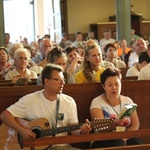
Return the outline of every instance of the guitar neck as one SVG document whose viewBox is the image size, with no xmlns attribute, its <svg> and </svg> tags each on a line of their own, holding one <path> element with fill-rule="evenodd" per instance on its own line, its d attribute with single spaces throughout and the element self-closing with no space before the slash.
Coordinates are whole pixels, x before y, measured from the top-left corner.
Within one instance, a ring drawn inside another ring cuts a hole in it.
<svg viewBox="0 0 150 150">
<path fill-rule="evenodd" d="M 61 133 L 74 131 L 80 129 L 83 124 L 84 123 L 79 123 L 81 124 L 73 125 L 65 126 L 61 127 L 53 128 L 45 130 L 41 130 L 40 137 L 49 136 L 55 136 L 57 134 Z"/>
</svg>

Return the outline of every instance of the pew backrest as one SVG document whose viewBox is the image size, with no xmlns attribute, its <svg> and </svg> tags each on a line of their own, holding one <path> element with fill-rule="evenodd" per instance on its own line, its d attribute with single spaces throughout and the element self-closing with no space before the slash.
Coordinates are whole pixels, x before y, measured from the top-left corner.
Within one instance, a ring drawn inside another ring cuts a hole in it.
<svg viewBox="0 0 150 150">
<path fill-rule="evenodd" d="M 136 81 L 132 80 L 134 81 L 122 81 L 122 90 L 121 94 L 127 96 L 129 96 L 134 102 L 138 104 L 137 111 L 139 116 L 140 122 L 140 128 L 142 129 L 146 129 L 150 128 L 150 120 L 149 122 L 150 114 L 150 81 Z M 77 105 L 79 122 L 85 122 L 86 118 L 90 119 L 89 109 L 90 107 L 91 101 L 97 96 L 103 93 L 104 91 L 100 83 L 94 83 L 90 84 L 66 84 L 64 88 L 63 93 L 69 95 L 75 99 Z M 0 88 L 0 113 L 9 106 L 19 100 L 19 98 L 29 93 L 35 92 L 35 91 L 43 89 L 43 86 L 29 86 L 25 87 L 8 87 Z M 150 143 L 150 139 L 145 139 L 148 140 Z"/>
</svg>

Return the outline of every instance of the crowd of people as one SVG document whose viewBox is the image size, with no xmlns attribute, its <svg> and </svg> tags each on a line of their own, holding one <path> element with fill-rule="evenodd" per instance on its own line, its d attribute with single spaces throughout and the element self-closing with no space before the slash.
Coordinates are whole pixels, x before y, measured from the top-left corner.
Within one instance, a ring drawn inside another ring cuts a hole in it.
<svg viewBox="0 0 150 150">
<path fill-rule="evenodd" d="M 43 85 L 44 89 L 31 94 L 29 94 L 22 98 L 15 104 L 6 109 L 1 115 L 1 120 L 18 132 L 25 138 L 35 137 L 36 135 L 30 130 L 24 128 L 17 123 L 16 122 L 15 118 L 24 118 L 31 120 L 41 118 L 45 118 L 51 122 L 55 127 L 78 124 L 77 110 L 75 102 L 70 96 L 62 94 L 63 88 L 65 83 L 72 84 L 90 83 L 101 82 L 105 92 L 93 100 L 90 107 L 90 113 L 93 120 L 96 118 L 111 118 L 111 116 L 117 116 L 123 109 L 124 105 L 134 103 L 130 98 L 120 95 L 121 89 L 121 68 L 128 68 L 126 76 L 138 76 L 138 80 L 150 80 L 150 44 L 143 39 L 132 33 L 132 39 L 129 47 L 125 38 L 119 41 L 116 41 L 115 33 L 113 37 L 110 30 L 106 30 L 104 33 L 104 38 L 99 41 L 94 37 L 94 32 L 89 32 L 86 40 L 83 40 L 82 32 L 77 32 L 75 35 L 75 41 L 69 40 L 67 33 L 64 33 L 59 44 L 52 41 L 49 35 L 45 35 L 37 41 L 34 41 L 29 44 L 24 42 L 15 43 L 11 43 L 9 33 L 5 34 L 7 40 L 4 47 L 0 47 L 0 74 L 4 76 L 6 80 L 12 80 L 12 82 L 25 85 L 33 79 L 37 79 L 37 85 Z M 105 147 L 110 146 L 140 144 L 141 140 L 132 138 L 134 139 L 123 139 L 108 141 L 97 141 L 92 144 L 92 148 Z M 130 116 L 130 120 L 126 126 L 126 118 L 119 120 L 114 117 L 117 121 L 116 125 L 125 126 L 127 130 L 138 130 L 139 126 L 139 120 L 136 111 Z M 73 134 L 86 134 L 91 132 L 91 128 L 86 119 L 86 123 L 78 130 L 71 133 Z M 67 144 L 63 145 L 53 145 L 47 149 L 52 150 L 56 147 L 63 146 L 60 148 L 65 150 L 70 149 L 76 149 Z M 107 115 L 105 114 L 107 109 Z"/>
<path fill-rule="evenodd" d="M 132 39 L 128 47 L 126 39 L 122 39 L 119 41 L 116 40 L 116 31 L 111 32 L 110 30 L 104 30 L 104 38 L 100 39 L 100 41 L 97 40 L 94 35 L 94 32 L 90 31 L 87 38 L 84 41 L 82 32 L 76 32 L 74 41 L 69 40 L 68 33 L 63 33 L 60 43 L 55 43 L 55 41 L 52 41 L 50 35 L 44 35 L 43 38 L 39 38 L 38 41 L 34 41 L 29 44 L 27 39 L 26 41 L 21 39 L 21 41 L 17 43 L 10 42 L 10 34 L 8 33 L 5 34 L 5 43 L 4 47 L 0 47 L 1 53 L 6 53 L 5 60 L 1 59 L 0 66 L 0 74 L 4 76 L 6 80 L 13 80 L 14 83 L 19 77 L 24 77 L 28 76 L 29 79 L 36 78 L 40 75 L 43 68 L 46 64 L 52 61 L 48 62 L 47 55 L 57 47 L 60 51 L 66 55 L 66 61 L 65 72 L 68 74 L 72 74 L 72 81 L 69 81 L 69 83 L 79 83 L 96 82 L 100 82 L 100 79 L 97 79 L 105 68 L 109 67 L 124 68 L 128 68 L 126 76 L 143 76 L 138 78 L 139 80 L 143 80 L 149 79 L 148 75 L 143 75 L 142 71 L 150 61 L 146 58 L 149 58 L 150 54 L 150 47 L 149 43 L 142 38 L 135 34 L 135 29 L 131 29 L 131 35 Z M 21 76 L 18 70 L 15 75 L 13 72 L 13 78 L 8 77 L 8 73 L 17 67 L 17 64 L 16 54 L 18 58 L 22 57 L 27 58 L 25 64 L 20 62 L 20 66 L 22 71 Z M 26 49 L 30 55 L 28 58 L 25 56 L 21 56 L 21 54 L 17 54 L 16 50 L 19 48 Z M 28 75 L 30 69 L 30 72 L 36 72 L 37 76 L 26 75 L 28 70 Z M 142 60 L 139 58 L 141 53 Z M 143 56 L 142 52 L 146 53 Z"/>
</svg>

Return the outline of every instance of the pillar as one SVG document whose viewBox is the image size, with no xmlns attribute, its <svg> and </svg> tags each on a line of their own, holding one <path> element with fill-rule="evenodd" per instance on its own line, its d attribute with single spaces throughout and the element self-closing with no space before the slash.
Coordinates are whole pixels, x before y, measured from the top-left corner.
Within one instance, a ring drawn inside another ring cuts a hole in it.
<svg viewBox="0 0 150 150">
<path fill-rule="evenodd" d="M 4 34 L 5 32 L 4 25 L 4 11 L 3 4 L 3 0 L 0 0 L 0 46 L 4 46 L 5 40 L 4 36 L 5 38 Z"/>
<path fill-rule="evenodd" d="M 128 46 L 131 40 L 131 19 L 130 0 L 116 0 L 116 26 L 117 36 L 117 40 L 124 39 L 126 39 L 128 44 Z"/>
</svg>

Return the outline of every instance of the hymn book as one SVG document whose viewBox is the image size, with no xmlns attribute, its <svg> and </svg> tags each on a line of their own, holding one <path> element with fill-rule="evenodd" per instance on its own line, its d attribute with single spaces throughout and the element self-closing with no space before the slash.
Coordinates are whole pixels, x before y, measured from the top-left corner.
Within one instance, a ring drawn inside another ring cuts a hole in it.
<svg viewBox="0 0 150 150">
<path fill-rule="evenodd" d="M 133 103 L 134 104 L 129 104 L 124 106 L 123 110 L 121 112 L 117 117 L 119 119 L 123 119 L 125 117 L 130 117 L 136 108 L 137 108 L 137 104 Z"/>
</svg>

